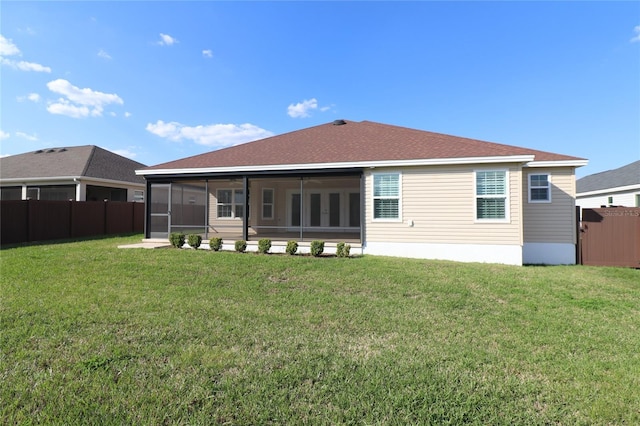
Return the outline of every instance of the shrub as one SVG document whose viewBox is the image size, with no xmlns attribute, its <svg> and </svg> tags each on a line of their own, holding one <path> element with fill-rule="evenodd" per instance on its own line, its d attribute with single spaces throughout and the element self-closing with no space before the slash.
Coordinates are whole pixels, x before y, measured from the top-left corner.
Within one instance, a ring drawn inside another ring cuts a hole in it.
<svg viewBox="0 0 640 426">
<path fill-rule="evenodd" d="M 211 238 L 209 244 L 210 248 L 214 251 L 218 251 L 221 250 L 222 246 L 223 243 L 222 238 L 218 237 L 213 237 L 215 238 Z"/>
<path fill-rule="evenodd" d="M 270 239 L 260 239 L 258 243 L 258 249 L 259 253 L 263 254 L 267 254 L 269 251 L 271 247 L 272 243 Z"/>
<path fill-rule="evenodd" d="M 244 240 L 239 240 L 235 242 L 235 251 L 240 253 L 244 253 L 246 251 L 247 245 L 246 241 Z"/>
<path fill-rule="evenodd" d="M 337 244 L 336 249 L 336 256 L 339 257 L 349 257 L 350 253 L 350 249 L 351 247 L 350 245 L 343 242 L 341 242 Z"/>
<path fill-rule="evenodd" d="M 187 238 L 188 245 L 193 248 L 197 250 L 200 246 L 202 241 L 202 237 L 200 235 L 196 234 L 189 234 Z"/>
<path fill-rule="evenodd" d="M 182 233 L 178 232 L 174 232 L 170 234 L 169 239 L 172 246 L 176 248 L 182 248 L 182 247 L 185 243 L 185 235 Z"/>
<path fill-rule="evenodd" d="M 298 249 L 298 244 L 296 241 L 292 240 L 291 240 L 287 242 L 286 251 L 289 255 L 295 255 Z"/>
<path fill-rule="evenodd" d="M 311 254 L 316 257 L 320 256 L 323 253 L 324 249 L 324 241 L 316 240 L 315 240 L 311 242 L 310 249 Z"/>
</svg>

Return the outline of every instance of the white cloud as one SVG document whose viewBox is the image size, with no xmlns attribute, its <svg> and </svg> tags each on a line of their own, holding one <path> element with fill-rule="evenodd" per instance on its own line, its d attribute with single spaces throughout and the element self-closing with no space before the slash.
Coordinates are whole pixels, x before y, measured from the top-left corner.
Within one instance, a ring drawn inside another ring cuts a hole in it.
<svg viewBox="0 0 640 426">
<path fill-rule="evenodd" d="M 26 133 L 17 131 L 15 134 L 17 136 L 30 141 L 38 141 L 38 139 L 37 135 L 30 135 Z"/>
<path fill-rule="evenodd" d="M 157 44 L 170 46 L 174 44 L 178 43 L 178 40 L 166 34 L 160 33 L 160 42 L 159 40 Z"/>
<path fill-rule="evenodd" d="M 68 116 L 74 118 L 81 118 L 88 117 L 90 113 L 89 107 L 83 106 L 79 106 L 70 104 L 69 101 L 61 97 L 57 102 L 50 103 L 47 107 L 47 109 L 51 114 L 55 114 Z"/>
<path fill-rule="evenodd" d="M 5 132 L 1 130 L 0 131 L 0 140 L 6 139 L 10 137 L 10 133 Z"/>
<path fill-rule="evenodd" d="M 123 100 L 117 94 L 109 94 L 92 90 L 88 88 L 81 89 L 62 79 L 58 79 L 47 83 L 47 86 L 52 92 L 63 95 L 64 97 L 50 103 L 47 108 L 50 113 L 64 115 L 75 118 L 79 118 L 91 116 L 101 116 L 105 106 L 111 104 L 124 104 Z"/>
<path fill-rule="evenodd" d="M 128 118 L 132 116 L 132 113 L 128 112 L 125 112 L 124 115 L 125 118 Z"/>
<path fill-rule="evenodd" d="M 100 49 L 97 55 L 97 56 L 107 60 L 111 60 L 112 58 L 107 52 L 102 49 Z"/>
<path fill-rule="evenodd" d="M 28 100 L 36 103 L 40 101 L 41 99 L 39 94 L 35 93 L 31 93 L 25 96 L 18 96 L 17 99 L 18 102 L 23 102 Z"/>
<path fill-rule="evenodd" d="M 630 42 L 640 42 L 640 25 L 634 27 L 633 31 L 635 34 L 635 36 L 630 39 Z"/>
<path fill-rule="evenodd" d="M 166 123 L 159 119 L 155 124 L 151 123 L 147 123 L 146 130 L 158 136 L 174 141 L 191 140 L 198 144 L 218 148 L 232 146 L 268 137 L 273 135 L 273 133 L 252 124 L 247 123 L 238 125 L 234 124 L 220 124 L 200 125 L 193 127 L 184 125 L 177 122 L 172 122 Z"/>
<path fill-rule="evenodd" d="M 21 53 L 17 46 L 10 40 L 1 35 L 0 36 L 0 63 L 22 71 L 30 71 L 51 73 L 51 68 L 37 63 L 22 61 L 7 58 L 4 56 L 21 56 Z"/>
<path fill-rule="evenodd" d="M 295 104 L 290 104 L 287 111 L 288 115 L 293 118 L 301 118 L 310 117 L 310 111 L 318 108 L 318 104 L 317 99 L 313 98 L 309 100 L 303 100 L 305 101 Z"/>
<path fill-rule="evenodd" d="M 213 54 L 212 50 L 208 49 L 204 50 L 202 50 L 202 53 L 203 57 L 210 58 L 212 58 Z"/>
<path fill-rule="evenodd" d="M 134 159 L 137 155 L 137 154 L 129 149 L 118 149 L 112 150 L 114 149 L 108 149 L 109 151 L 119 155 L 127 158 Z"/>
<path fill-rule="evenodd" d="M 0 56 L 9 56 L 20 55 L 20 51 L 15 44 L 11 40 L 6 38 L 0 34 Z"/>
</svg>

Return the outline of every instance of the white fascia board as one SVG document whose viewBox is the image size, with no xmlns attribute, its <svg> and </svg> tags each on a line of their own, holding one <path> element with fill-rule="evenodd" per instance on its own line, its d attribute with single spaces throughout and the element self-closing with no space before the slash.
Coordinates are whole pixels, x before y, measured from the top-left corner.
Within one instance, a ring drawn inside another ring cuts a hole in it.
<svg viewBox="0 0 640 426">
<path fill-rule="evenodd" d="M 586 192 L 576 193 L 576 197 L 586 197 L 595 195 L 610 194 L 619 192 L 623 192 L 636 190 L 640 190 L 640 184 L 635 184 L 631 185 L 623 186 L 619 187 L 607 188 L 591 191 Z"/>
<path fill-rule="evenodd" d="M 580 167 L 588 165 L 588 160 L 563 160 L 561 161 L 532 161 L 526 164 L 526 167 Z"/>
<path fill-rule="evenodd" d="M 32 184 L 36 183 L 45 184 L 76 184 L 80 182 L 87 183 L 103 183 L 132 186 L 137 186 L 143 188 L 147 186 L 143 183 L 139 183 L 91 177 L 75 176 L 60 176 L 56 177 L 37 177 L 21 178 L 1 179 L 0 184 L 5 185 L 14 184 Z"/>
<path fill-rule="evenodd" d="M 455 158 L 429 159 L 394 160 L 371 161 L 332 163 L 289 164 L 271 165 L 195 168 L 173 169 L 136 170 L 136 174 L 144 176 L 153 175 L 180 174 L 223 173 L 247 173 L 261 171 L 278 171 L 301 170 L 330 169 L 355 168 L 407 167 L 414 166 L 453 165 L 470 164 L 520 163 L 529 163 L 534 159 L 534 155 L 519 155 L 517 156 L 475 157 Z"/>
<path fill-rule="evenodd" d="M 48 182 L 46 183 L 55 182 L 65 182 L 74 183 L 74 181 L 80 180 L 82 176 L 56 176 L 54 177 L 38 177 L 20 178 L 0 179 L 0 183 L 4 184 L 11 183 L 16 184 L 40 182 Z"/>
</svg>

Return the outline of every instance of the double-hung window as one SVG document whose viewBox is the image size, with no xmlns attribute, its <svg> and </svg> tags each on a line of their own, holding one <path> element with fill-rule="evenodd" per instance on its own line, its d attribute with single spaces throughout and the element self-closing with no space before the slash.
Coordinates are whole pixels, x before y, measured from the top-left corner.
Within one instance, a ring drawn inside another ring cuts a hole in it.
<svg viewBox="0 0 640 426">
<path fill-rule="evenodd" d="M 476 202 L 476 219 L 480 221 L 504 221 L 508 219 L 508 202 L 507 197 L 508 185 L 507 170 L 487 170 L 485 171 L 476 171 L 476 190 L 475 194 Z"/>
<path fill-rule="evenodd" d="M 534 203 L 538 203 L 551 202 L 551 192 L 550 179 L 548 174 L 529 174 L 529 202 Z"/>
<path fill-rule="evenodd" d="M 373 176 L 373 219 L 383 221 L 397 221 L 401 220 L 401 196 L 401 177 L 400 173 L 375 173 Z"/>
<path fill-rule="evenodd" d="M 273 219 L 274 201 L 274 190 L 269 188 L 263 188 L 262 193 L 262 219 Z"/>
<path fill-rule="evenodd" d="M 217 189 L 217 218 L 244 218 L 244 193 L 242 189 Z"/>
</svg>

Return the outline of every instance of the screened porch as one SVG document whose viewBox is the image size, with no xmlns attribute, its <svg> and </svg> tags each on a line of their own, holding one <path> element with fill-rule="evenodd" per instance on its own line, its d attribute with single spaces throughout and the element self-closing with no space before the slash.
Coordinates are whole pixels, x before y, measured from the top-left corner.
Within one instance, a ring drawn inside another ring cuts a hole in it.
<svg viewBox="0 0 640 426">
<path fill-rule="evenodd" d="M 255 241 L 265 237 L 275 241 L 310 241 L 318 239 L 330 242 L 360 243 L 362 239 L 362 192 L 361 172 L 355 175 L 319 176 L 220 177 L 148 183 L 148 209 L 145 233 L 147 238 L 167 238 L 170 232 L 199 233 L 205 241 L 218 236 L 226 242 L 241 240 Z"/>
</svg>

